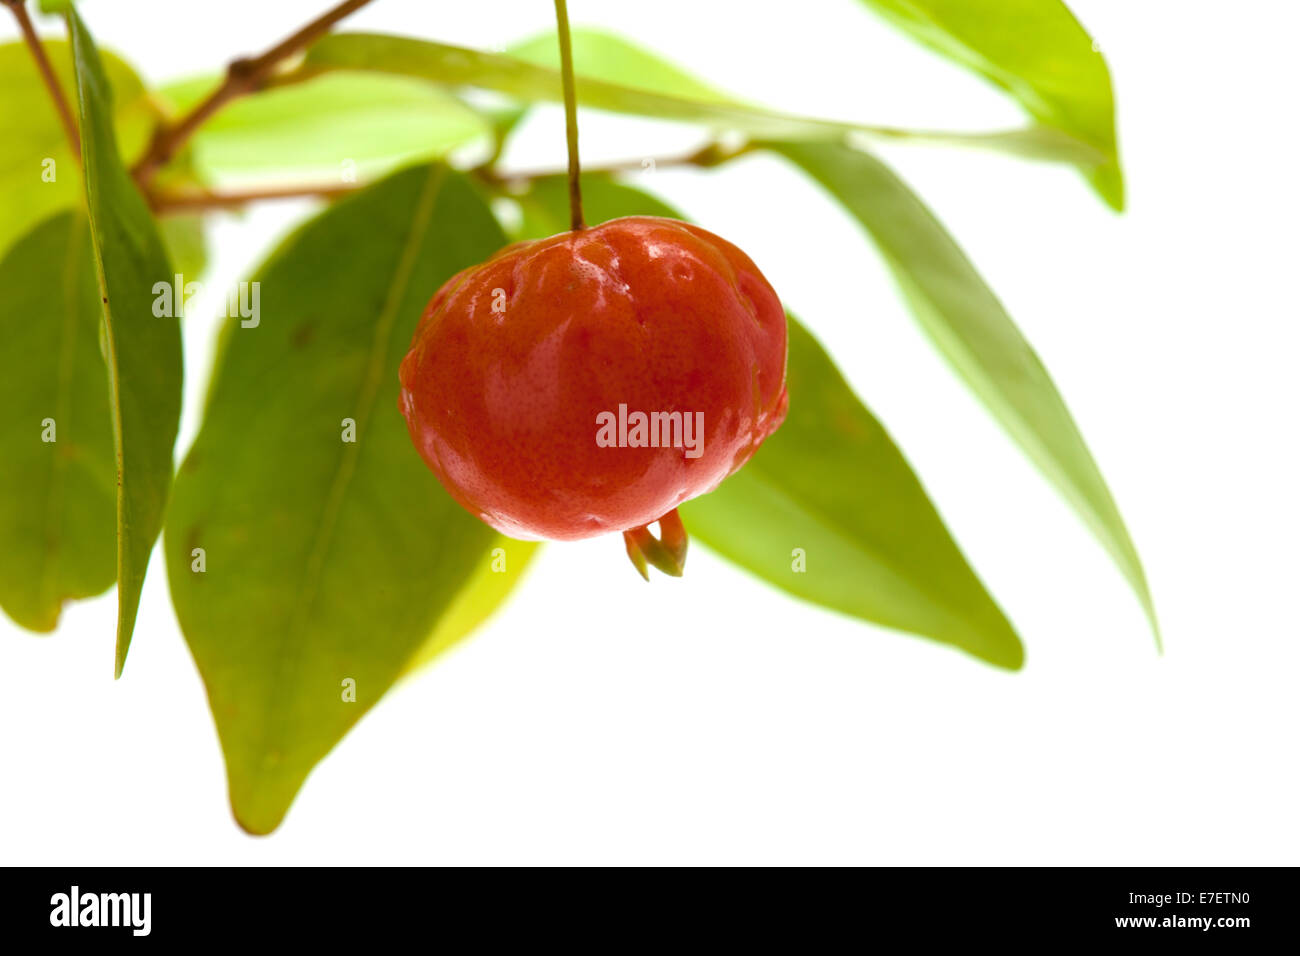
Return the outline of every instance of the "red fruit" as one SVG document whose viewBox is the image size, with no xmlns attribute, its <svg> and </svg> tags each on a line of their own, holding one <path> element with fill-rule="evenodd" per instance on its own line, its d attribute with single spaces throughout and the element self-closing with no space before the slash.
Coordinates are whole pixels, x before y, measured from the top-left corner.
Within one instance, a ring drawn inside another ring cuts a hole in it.
<svg viewBox="0 0 1300 956">
<path fill-rule="evenodd" d="M 401 407 L 417 449 L 456 501 L 493 527 L 512 537 L 572 540 L 613 532 L 634 532 L 645 545 L 644 527 L 663 517 L 665 544 L 679 526 L 671 513 L 680 503 L 712 489 L 744 464 L 785 417 L 786 318 L 775 292 L 750 259 L 736 247 L 702 229 L 669 218 L 631 217 L 537 241 L 518 243 L 451 278 L 429 302 L 401 368 Z M 638 431 L 637 412 L 647 414 L 646 428 Z"/>
</svg>

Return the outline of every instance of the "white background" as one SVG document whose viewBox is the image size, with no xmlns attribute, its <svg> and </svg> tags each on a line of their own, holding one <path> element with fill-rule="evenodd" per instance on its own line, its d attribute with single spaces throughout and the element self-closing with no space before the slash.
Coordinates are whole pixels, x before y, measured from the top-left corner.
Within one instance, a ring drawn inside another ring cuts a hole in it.
<svg viewBox="0 0 1300 956">
<path fill-rule="evenodd" d="M 1114 71 L 1130 211 L 1113 216 L 1071 170 L 973 152 L 895 146 L 886 153 L 962 243 L 1046 362 L 1106 474 L 1147 566 L 1168 646 L 1159 658 L 1136 601 L 1087 531 L 951 374 L 909 317 L 868 243 L 851 221 L 790 169 L 758 157 L 713 174 L 661 170 L 634 179 L 749 251 L 790 306 L 810 324 L 908 455 L 969 558 L 1025 639 L 1029 662 L 1020 674 L 1001 673 L 942 646 L 838 617 L 783 597 L 697 547 L 684 581 L 639 581 L 614 538 L 549 548 L 510 605 L 470 642 L 389 695 L 312 775 L 281 829 L 270 838 L 247 837 L 230 818 L 218 741 L 155 554 L 124 679 L 111 681 L 115 595 L 69 607 L 57 636 L 35 637 L 0 619 L 0 862 L 53 864 L 728 862 L 1246 864 L 1300 863 L 1297 823 L 1297 487 L 1297 184 L 1295 3 L 1073 2 Z M 852 0 L 803 0 L 799 5 L 572 0 L 573 21 L 616 28 L 719 86 L 775 108 L 913 127 L 1003 128 L 1022 121 L 1011 101 L 899 37 Z M 259 52 L 323 9 L 326 1 L 177 3 L 87 0 L 83 13 L 102 44 L 125 54 L 151 83 L 219 68 L 233 55 Z M 544 0 L 431 3 L 379 0 L 346 25 L 496 48 L 548 27 L 552 6 Z M 217 220 L 211 286 L 223 291 L 310 207 L 284 203 Z M 589 161 L 679 153 L 700 135 L 679 127 L 585 113 L 583 147 Z M 520 167 L 564 163 L 561 112 L 546 108 L 529 121 L 508 155 Z M 187 410 L 178 455 L 192 439 L 216 321 L 186 319 Z"/>
</svg>

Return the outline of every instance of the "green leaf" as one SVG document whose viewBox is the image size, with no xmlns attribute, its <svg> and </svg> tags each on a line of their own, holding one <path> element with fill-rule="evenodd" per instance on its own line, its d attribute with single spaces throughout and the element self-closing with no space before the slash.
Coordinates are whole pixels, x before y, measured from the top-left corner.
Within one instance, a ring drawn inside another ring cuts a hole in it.
<svg viewBox="0 0 1300 956">
<path fill-rule="evenodd" d="M 5 449 L 4 467 L 0 469 L 0 605 L 19 625 L 39 632 L 55 629 L 64 601 L 99 594 L 112 584 L 116 576 L 115 527 L 116 480 L 107 373 L 99 347 L 100 299 L 86 218 L 79 212 L 59 212 L 15 244 L 0 264 L 0 365 L 0 446 Z"/>
<path fill-rule="evenodd" d="M 1124 186 L 1118 158 L 1111 78 L 1103 55 L 1066 5 L 1058 0 L 861 0 L 902 31 L 938 53 L 975 72 L 1012 95 L 1038 122 L 1073 136 L 1095 147 L 1105 160 L 1084 172 L 1101 196 L 1117 211 L 1124 207 Z"/>
<path fill-rule="evenodd" d="M 1159 633 L 1154 607 L 1140 559 L 1107 486 L 1060 394 L 1036 354 L 965 255 L 919 198 L 882 162 L 864 153 L 832 145 L 784 143 L 770 146 L 813 177 L 859 221 L 882 252 L 919 322 L 951 365 L 1084 519 L 1121 569 L 1142 603 L 1159 643 Z"/>
<path fill-rule="evenodd" d="M 444 157 L 454 149 L 489 135 L 490 124 L 450 94 L 426 83 L 405 77 L 355 73 L 324 75 L 303 83 L 271 88 L 237 100 L 216 114 L 196 133 L 190 145 L 194 174 L 208 184 L 250 182 L 335 183 L 376 178 L 404 164 Z M 199 78 L 169 85 L 160 92 L 175 114 L 188 109 L 208 94 L 219 80 Z"/>
<path fill-rule="evenodd" d="M 61 122 L 28 49 L 23 42 L 0 44 L 0 131 L 0 234 L 0 256 L 20 237 L 58 210 L 81 205 L 82 190 L 78 159 L 71 151 Z M 155 112 L 137 76 L 123 61 L 105 51 L 103 61 L 107 77 L 116 94 L 113 121 L 122 155 L 133 156 L 145 147 Z M 70 45 L 62 41 L 41 40 L 67 96 L 72 102 L 74 81 Z"/>
<path fill-rule="evenodd" d="M 103 311 L 105 353 L 108 366 L 117 469 L 118 588 L 119 606 L 115 673 L 120 676 L 130 642 L 150 552 L 159 533 L 173 473 L 173 447 L 178 428 L 182 386 L 181 341 L 177 319 L 154 315 L 154 284 L 171 282 L 173 274 L 152 216 L 121 160 L 112 124 L 112 94 L 97 49 L 75 9 L 67 14 L 74 54 L 86 195 Z"/>
<path fill-rule="evenodd" d="M 164 534 L 169 580 L 178 618 L 206 687 L 224 751 L 235 817 L 249 832 L 267 833 L 276 827 L 311 769 L 414 661 L 426 643 L 469 615 L 459 598 L 491 548 L 505 547 L 511 571 L 523 568 L 523 552 L 454 503 L 415 452 L 398 409 L 398 368 L 423 307 L 443 282 L 462 268 L 487 258 L 506 242 L 485 203 L 465 179 L 441 166 L 409 168 L 335 204 L 294 234 L 256 275 L 261 313 L 255 328 L 228 320 L 202 428 L 180 471 Z M 343 700 L 344 681 L 354 681 L 356 703 Z M 345 418 L 354 424 L 355 443 L 344 441 Z M 194 571 L 200 548 L 205 571 Z"/>
<path fill-rule="evenodd" d="M 901 139 L 992 148 L 1027 156 L 1094 165 L 1102 159 L 1094 148 L 1058 130 L 1041 128 L 985 133 L 918 132 L 790 115 L 753 106 L 717 95 L 701 98 L 706 87 L 693 80 L 690 95 L 683 94 L 684 74 L 666 64 L 642 77 L 639 82 L 669 82 L 666 90 L 624 84 L 585 74 L 579 63 L 577 86 L 579 104 L 590 108 L 705 125 L 773 138 L 839 140 L 852 133 L 894 140 Z M 560 71 L 513 57 L 411 38 L 361 33 L 328 34 L 309 49 L 300 76 L 310 76 L 333 70 L 364 70 L 418 77 L 453 88 L 466 86 L 492 90 L 526 102 L 558 102 L 562 100 Z M 617 56 L 617 49 L 609 58 L 592 58 L 592 69 L 606 69 Z M 589 31 L 584 42 L 587 56 L 598 42 Z M 635 62 L 645 64 L 652 55 L 641 52 Z"/>
<path fill-rule="evenodd" d="M 965 561 L 913 472 L 883 428 L 857 398 L 814 338 L 791 316 L 787 381 L 791 400 L 786 421 L 746 465 L 712 493 L 685 504 L 681 510 L 690 533 L 727 558 L 787 592 L 843 613 L 950 644 L 998 666 L 1015 669 L 1023 663 L 1023 648 L 1008 621 Z M 655 198 L 599 175 L 583 178 L 584 207 L 591 223 L 633 214 L 681 217 Z M 538 181 L 531 190 L 518 198 L 526 228 L 543 235 L 567 225 L 567 193 L 563 176 Z M 807 571 L 795 571 L 795 549 L 802 549 Z"/>
</svg>

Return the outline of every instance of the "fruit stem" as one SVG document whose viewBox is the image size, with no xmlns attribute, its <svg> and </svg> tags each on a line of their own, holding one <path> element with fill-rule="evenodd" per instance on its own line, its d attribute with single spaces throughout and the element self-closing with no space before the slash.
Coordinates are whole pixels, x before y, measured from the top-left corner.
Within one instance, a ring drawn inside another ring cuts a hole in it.
<svg viewBox="0 0 1300 956">
<path fill-rule="evenodd" d="M 659 519 L 660 536 L 657 540 L 650 532 L 647 525 L 624 531 L 626 550 L 631 561 L 644 579 L 649 580 L 648 563 L 669 576 L 682 577 L 689 540 L 677 510 L 673 509 Z"/>
<path fill-rule="evenodd" d="M 576 232 L 585 228 L 581 196 L 578 148 L 577 107 L 569 25 L 566 0 L 554 0 L 561 57 L 561 66 L 566 125 L 566 134 L 568 157 L 568 178 L 571 220 L 571 229 Z"/>
</svg>

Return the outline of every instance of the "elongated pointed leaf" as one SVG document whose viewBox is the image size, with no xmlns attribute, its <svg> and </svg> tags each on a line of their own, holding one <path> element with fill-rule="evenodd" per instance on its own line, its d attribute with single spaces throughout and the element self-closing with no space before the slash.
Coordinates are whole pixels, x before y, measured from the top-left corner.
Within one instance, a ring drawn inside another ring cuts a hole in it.
<svg viewBox="0 0 1300 956">
<path fill-rule="evenodd" d="M 578 75 L 577 87 L 580 106 L 704 125 L 767 137 L 825 140 L 840 140 L 852 132 L 889 139 L 905 139 L 991 148 L 1031 157 L 1073 162 L 1090 167 L 1103 159 L 1094 147 L 1058 130 L 1040 127 L 993 133 L 918 132 L 790 115 L 753 106 L 722 97 L 701 98 L 702 83 L 685 95 L 681 71 L 666 67 L 641 78 L 644 83 L 670 82 L 666 90 L 640 85 L 626 85 L 594 76 Z M 418 77 L 452 87 L 468 86 L 496 91 L 526 102 L 559 102 L 562 98 L 559 70 L 513 57 L 409 38 L 365 33 L 342 33 L 325 36 L 309 50 L 302 68 L 304 76 L 331 70 L 370 70 Z M 591 57 L 592 69 L 606 69 L 610 60 Z"/>
<path fill-rule="evenodd" d="M 964 559 L 914 473 L 881 425 L 853 394 L 826 353 L 802 326 L 791 318 L 787 379 L 792 401 L 786 421 L 740 472 L 728 478 L 718 490 L 685 505 L 682 512 L 693 534 L 736 563 L 792 593 L 838 611 L 952 645 L 1000 667 L 1019 669 L 1024 651 L 1012 627 Z"/>
<path fill-rule="evenodd" d="M 1141 601 L 1159 641 L 1155 611 L 1140 559 L 1104 480 L 1064 402 L 1039 359 L 989 287 L 927 207 L 887 166 L 867 154 L 833 145 L 785 143 L 772 147 L 816 179 L 862 224 L 886 258 L 922 327 L 964 380 L 1079 513 L 1117 563 Z"/>
<path fill-rule="evenodd" d="M 55 629 L 64 601 L 95 595 L 112 585 L 116 574 L 116 476 L 107 371 L 99 347 L 101 304 L 86 218 L 79 212 L 57 213 L 18 242 L 0 262 L 0 433 L 5 462 L 0 469 L 0 605 L 19 625 L 41 632 Z"/>
<path fill-rule="evenodd" d="M 791 402 L 787 419 L 747 465 L 711 493 L 682 506 L 688 531 L 730 560 L 789 593 L 843 613 L 947 643 L 1000 667 L 1019 668 L 1024 651 L 1011 625 L 966 562 L 907 462 L 879 423 L 852 392 L 822 347 L 791 317 L 787 379 Z M 588 176 L 583 183 L 584 206 L 591 223 L 633 214 L 681 217 L 659 200 L 603 177 Z M 559 177 L 540 181 L 519 199 L 525 229 L 535 236 L 566 227 L 568 211 L 565 180 Z"/>
<path fill-rule="evenodd" d="M 201 431 L 180 470 L 164 536 L 169 582 L 179 621 L 206 687 L 224 751 L 234 816 L 250 832 L 266 833 L 277 826 L 309 772 L 406 669 L 452 611 L 487 553 L 503 546 L 511 571 L 523 566 L 521 551 L 455 504 L 416 454 L 397 406 L 397 369 L 427 299 L 455 272 L 492 254 L 506 241 L 484 202 L 463 178 L 441 167 L 420 166 L 400 172 L 332 206 L 289 239 L 256 275 L 259 317 L 228 319 Z"/>
<path fill-rule="evenodd" d="M 1124 186 L 1118 159 L 1111 80 L 1104 55 L 1061 0 L 861 0 L 908 35 L 959 64 L 973 70 L 1014 97 L 1035 118 L 1046 126 L 1064 131 L 1094 146 L 1105 160 L 1084 172 L 1102 197 L 1117 211 L 1124 207 Z"/>
<path fill-rule="evenodd" d="M 129 645 L 150 553 L 160 531 L 173 472 L 173 451 L 181 406 L 182 362 L 178 320 L 154 314 L 155 284 L 172 282 L 172 271 L 157 228 L 144 201 L 122 163 L 112 124 L 112 95 L 94 42 L 74 9 L 66 14 L 73 46 L 84 172 L 91 237 L 99 279 L 117 463 L 117 572 L 119 603 L 115 673 L 120 676 Z"/>
</svg>

